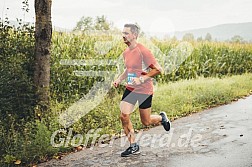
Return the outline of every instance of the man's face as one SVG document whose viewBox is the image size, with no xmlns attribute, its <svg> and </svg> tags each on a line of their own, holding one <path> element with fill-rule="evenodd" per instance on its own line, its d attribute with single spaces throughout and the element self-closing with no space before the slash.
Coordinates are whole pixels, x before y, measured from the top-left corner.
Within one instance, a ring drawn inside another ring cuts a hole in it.
<svg viewBox="0 0 252 167">
<path fill-rule="evenodd" d="M 132 41 L 136 39 L 136 36 L 131 32 L 131 28 L 129 27 L 124 27 L 122 34 L 123 36 L 124 43 L 128 45 L 129 46 L 130 45 Z"/>
</svg>

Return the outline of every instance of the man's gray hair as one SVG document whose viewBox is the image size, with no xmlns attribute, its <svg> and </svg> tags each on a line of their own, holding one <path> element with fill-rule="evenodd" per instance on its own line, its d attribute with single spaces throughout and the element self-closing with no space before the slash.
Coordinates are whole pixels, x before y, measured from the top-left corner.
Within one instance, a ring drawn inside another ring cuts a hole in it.
<svg viewBox="0 0 252 167">
<path fill-rule="evenodd" d="M 139 31 L 139 27 L 135 24 L 125 24 L 124 27 L 130 27 L 130 29 L 132 33 L 137 35 L 138 37 Z"/>
</svg>

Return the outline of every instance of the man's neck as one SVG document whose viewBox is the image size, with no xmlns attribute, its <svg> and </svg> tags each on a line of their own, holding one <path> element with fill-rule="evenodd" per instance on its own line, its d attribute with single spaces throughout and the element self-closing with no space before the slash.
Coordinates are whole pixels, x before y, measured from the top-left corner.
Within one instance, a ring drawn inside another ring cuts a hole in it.
<svg viewBox="0 0 252 167">
<path fill-rule="evenodd" d="M 132 41 L 128 47 L 130 48 L 128 49 L 133 49 L 137 46 L 137 42 L 136 41 Z"/>
</svg>

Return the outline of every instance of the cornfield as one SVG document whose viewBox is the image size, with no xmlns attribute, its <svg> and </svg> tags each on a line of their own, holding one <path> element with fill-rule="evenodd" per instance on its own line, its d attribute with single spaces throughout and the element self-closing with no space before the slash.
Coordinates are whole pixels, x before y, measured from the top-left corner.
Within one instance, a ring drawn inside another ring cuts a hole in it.
<svg viewBox="0 0 252 167">
<path fill-rule="evenodd" d="M 96 80 L 102 80 L 101 76 L 94 77 L 73 75 L 75 71 L 109 71 L 117 70 L 116 66 L 119 64 L 123 68 L 121 55 L 126 46 L 122 41 L 120 36 L 111 34 L 96 35 L 82 34 L 72 34 L 54 33 L 53 35 L 51 75 L 52 95 L 55 98 L 60 101 L 67 101 L 71 103 L 85 94 L 92 87 Z M 227 75 L 234 75 L 252 72 L 252 45 L 250 44 L 229 43 L 215 42 L 194 42 L 164 41 L 155 39 L 149 40 L 140 37 L 139 41 L 149 48 L 155 56 L 165 71 L 162 75 L 157 76 L 156 80 L 163 83 L 178 80 L 196 78 L 200 76 L 209 77 L 220 77 Z M 72 63 L 62 64 L 62 61 L 69 61 Z M 111 60 L 106 64 L 101 60 Z M 90 61 L 94 61 L 95 59 L 98 63 L 90 63 Z M 85 62 L 89 60 L 89 64 L 81 62 Z"/>
</svg>

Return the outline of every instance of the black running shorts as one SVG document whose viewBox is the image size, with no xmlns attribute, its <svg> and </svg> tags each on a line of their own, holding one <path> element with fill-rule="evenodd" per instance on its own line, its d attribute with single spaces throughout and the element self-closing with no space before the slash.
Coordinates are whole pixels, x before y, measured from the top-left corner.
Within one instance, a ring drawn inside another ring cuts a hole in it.
<svg viewBox="0 0 252 167">
<path fill-rule="evenodd" d="M 131 104 L 135 105 L 138 100 L 139 105 L 139 108 L 142 109 L 150 108 L 152 103 L 152 95 L 144 94 L 136 93 L 131 91 L 127 89 L 126 88 L 122 97 L 122 101 L 125 101 Z"/>
</svg>

